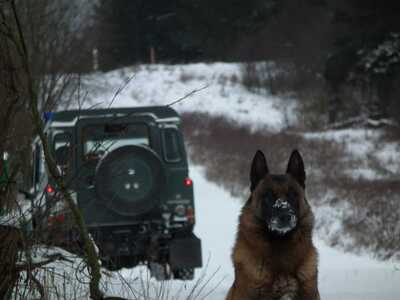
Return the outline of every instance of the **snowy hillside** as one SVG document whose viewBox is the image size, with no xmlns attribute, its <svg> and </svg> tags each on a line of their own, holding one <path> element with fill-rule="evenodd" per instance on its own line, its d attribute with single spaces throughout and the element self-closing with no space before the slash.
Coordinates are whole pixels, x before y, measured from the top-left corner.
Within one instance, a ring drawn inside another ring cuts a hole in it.
<svg viewBox="0 0 400 300">
<path fill-rule="evenodd" d="M 248 92 L 241 84 L 241 64 L 229 64 L 225 63 L 207 64 L 201 63 L 187 65 L 148 65 L 126 68 L 104 74 L 97 74 L 90 77 L 89 101 L 85 103 L 85 107 L 108 107 L 110 103 L 114 107 L 160 105 L 167 105 L 187 96 L 191 96 L 172 106 L 180 112 L 205 112 L 216 115 L 222 115 L 243 124 L 258 128 L 263 127 L 274 130 L 280 130 L 295 120 L 286 118 L 293 115 L 294 101 L 272 96 L 267 97 Z M 121 87 L 125 87 L 120 92 Z"/>
</svg>

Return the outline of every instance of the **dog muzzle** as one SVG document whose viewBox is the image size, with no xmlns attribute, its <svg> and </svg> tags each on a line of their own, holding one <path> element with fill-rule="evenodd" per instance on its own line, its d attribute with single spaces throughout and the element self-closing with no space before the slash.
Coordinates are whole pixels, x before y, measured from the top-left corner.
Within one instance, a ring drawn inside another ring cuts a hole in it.
<svg viewBox="0 0 400 300">
<path fill-rule="evenodd" d="M 272 216 L 270 220 L 267 225 L 269 230 L 280 235 L 284 235 L 292 230 L 296 227 L 297 223 L 297 218 L 294 210 L 291 206 L 290 203 L 285 200 L 281 199 L 277 199 L 272 208 Z"/>
</svg>

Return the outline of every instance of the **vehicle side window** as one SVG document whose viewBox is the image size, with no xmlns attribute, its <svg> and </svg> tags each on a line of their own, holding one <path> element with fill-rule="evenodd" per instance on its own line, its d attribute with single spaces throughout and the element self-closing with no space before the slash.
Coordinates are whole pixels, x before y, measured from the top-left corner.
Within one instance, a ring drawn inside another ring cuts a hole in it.
<svg viewBox="0 0 400 300">
<path fill-rule="evenodd" d="M 178 132 L 176 129 L 172 128 L 165 128 L 162 132 L 163 149 L 164 153 L 164 157 L 167 162 L 178 162 L 181 160 L 182 154 L 181 156 L 181 151 L 179 143 L 179 137 Z"/>
<path fill-rule="evenodd" d="M 70 134 L 66 133 L 58 133 L 54 138 L 54 155 L 56 163 L 60 166 L 66 168 L 68 167 L 72 160 L 72 153 L 73 153 L 72 149 L 71 138 Z"/>
</svg>

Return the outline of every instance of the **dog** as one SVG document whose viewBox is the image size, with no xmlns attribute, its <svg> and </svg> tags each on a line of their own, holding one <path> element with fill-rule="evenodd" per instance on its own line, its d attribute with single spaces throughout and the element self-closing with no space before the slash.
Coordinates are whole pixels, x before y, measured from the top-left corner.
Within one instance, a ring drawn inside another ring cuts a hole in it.
<svg viewBox="0 0 400 300">
<path fill-rule="evenodd" d="M 227 295 L 226 300 L 320 300 L 318 288 L 318 255 L 312 241 L 312 234 L 314 218 L 311 208 L 305 197 L 305 183 L 306 177 L 303 160 L 299 152 L 295 149 L 291 154 L 288 164 L 286 174 L 275 175 L 270 174 L 264 154 L 259 150 L 255 155 L 252 162 L 250 174 L 250 187 L 251 195 L 241 211 L 236 241 L 233 248 L 232 259 L 235 271 L 235 277 L 234 282 Z"/>
</svg>

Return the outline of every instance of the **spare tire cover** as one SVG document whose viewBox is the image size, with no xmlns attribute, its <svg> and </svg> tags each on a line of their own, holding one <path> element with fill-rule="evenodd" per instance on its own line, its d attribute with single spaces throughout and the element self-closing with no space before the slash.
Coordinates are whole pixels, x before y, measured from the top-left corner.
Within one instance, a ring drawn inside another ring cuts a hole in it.
<svg viewBox="0 0 400 300">
<path fill-rule="evenodd" d="M 124 146 L 113 151 L 106 155 L 99 164 L 96 170 L 95 181 L 96 192 L 98 197 L 105 205 L 121 215 L 136 215 L 144 213 L 152 209 L 159 200 L 160 193 L 165 183 L 165 176 L 161 161 L 156 153 L 150 148 L 143 146 Z"/>
</svg>

